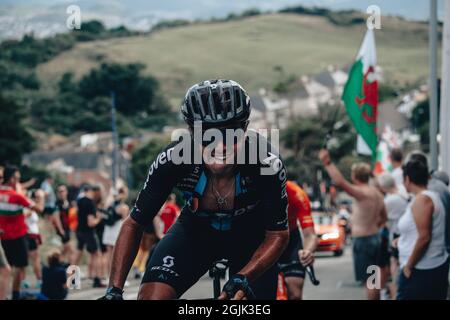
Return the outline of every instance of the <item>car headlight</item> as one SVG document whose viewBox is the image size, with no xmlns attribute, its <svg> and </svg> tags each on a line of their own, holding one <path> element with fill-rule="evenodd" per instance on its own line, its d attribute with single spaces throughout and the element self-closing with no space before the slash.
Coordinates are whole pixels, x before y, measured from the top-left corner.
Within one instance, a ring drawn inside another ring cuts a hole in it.
<svg viewBox="0 0 450 320">
<path fill-rule="evenodd" d="M 331 233 L 327 233 L 322 235 L 322 240 L 336 239 L 339 238 L 339 233 L 337 232 L 333 232 Z"/>
</svg>

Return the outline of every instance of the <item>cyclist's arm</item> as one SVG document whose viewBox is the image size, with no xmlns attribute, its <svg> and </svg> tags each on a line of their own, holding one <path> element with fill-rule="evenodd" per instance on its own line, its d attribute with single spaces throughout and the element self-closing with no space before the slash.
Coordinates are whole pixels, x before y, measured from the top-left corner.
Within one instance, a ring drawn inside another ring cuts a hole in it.
<svg viewBox="0 0 450 320">
<path fill-rule="evenodd" d="M 319 240 L 314 230 L 314 227 L 308 227 L 304 229 L 302 229 L 302 233 L 304 241 L 304 250 L 309 250 L 307 251 L 315 252 L 317 248 L 319 241 Z"/>
<path fill-rule="evenodd" d="M 137 254 L 144 228 L 143 226 L 137 223 L 134 219 L 129 216 L 123 222 L 113 253 L 111 267 L 111 273 L 109 283 L 109 287 L 115 287 L 123 289 L 127 276 Z"/>
<path fill-rule="evenodd" d="M 153 222 L 154 217 L 158 212 L 167 198 L 172 189 L 182 174 L 182 169 L 181 165 L 176 165 L 170 161 L 169 147 L 161 152 L 151 166 L 144 186 L 140 192 L 134 206 L 131 211 L 130 216 L 126 218 L 122 226 L 114 251 L 112 261 L 112 266 L 109 285 L 122 289 L 129 271 L 136 256 L 142 236 L 144 228 Z"/>
<path fill-rule="evenodd" d="M 276 263 L 287 245 L 289 241 L 288 220 L 287 207 L 288 205 L 286 187 L 286 170 L 282 162 L 280 162 L 280 169 L 275 174 L 261 176 L 261 185 L 266 187 L 261 197 L 262 201 L 261 206 L 262 214 L 265 224 L 266 229 L 265 238 L 261 244 L 257 249 L 249 262 L 239 273 L 244 275 L 248 278 L 250 283 L 256 279 Z M 279 158 L 275 161 L 282 161 Z"/>
<path fill-rule="evenodd" d="M 161 229 L 162 229 L 161 227 L 163 222 L 160 216 L 160 213 L 158 213 L 155 217 L 153 221 L 155 233 L 158 239 L 162 239 L 164 235 Z"/>
<path fill-rule="evenodd" d="M 272 266 L 279 258 L 284 249 L 287 245 L 289 241 L 289 230 L 282 230 L 280 231 L 266 231 L 265 238 L 264 240 L 253 255 L 249 263 L 241 270 L 238 273 L 246 276 L 250 283 L 254 281 Z"/>
<path fill-rule="evenodd" d="M 299 202 L 299 210 L 297 216 L 299 222 L 301 227 L 304 241 L 304 250 L 307 250 L 314 253 L 317 248 L 319 241 L 315 232 L 314 227 L 314 222 L 312 217 L 312 213 L 311 206 L 309 198 L 306 193 L 301 193 L 298 198 Z"/>
</svg>

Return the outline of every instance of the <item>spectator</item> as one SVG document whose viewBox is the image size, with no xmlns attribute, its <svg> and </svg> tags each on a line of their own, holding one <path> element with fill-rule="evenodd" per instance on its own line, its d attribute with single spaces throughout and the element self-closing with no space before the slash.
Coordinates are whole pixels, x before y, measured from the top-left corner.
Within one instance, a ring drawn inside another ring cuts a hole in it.
<svg viewBox="0 0 450 320">
<path fill-rule="evenodd" d="M 40 189 L 44 190 L 45 196 L 44 210 L 43 214 L 48 216 L 50 217 L 52 216 L 55 210 L 56 196 L 53 187 L 53 179 L 49 174 L 41 184 Z"/>
<path fill-rule="evenodd" d="M 67 281 L 66 269 L 65 268 L 61 261 L 61 254 L 58 250 L 54 250 L 47 256 L 47 260 L 48 266 L 43 267 L 43 279 L 41 291 L 42 295 L 51 300 L 62 300 L 66 298 L 68 292 L 66 283 Z"/>
<path fill-rule="evenodd" d="M 326 149 L 322 149 L 319 153 L 319 157 L 330 177 L 334 182 L 336 186 L 341 188 L 351 196 L 355 198 L 353 205 L 352 215 L 351 219 L 353 243 L 353 255 L 356 280 L 365 283 L 366 287 L 366 295 L 368 299 L 379 299 L 379 290 L 374 288 L 366 283 L 369 276 L 366 269 L 370 266 L 379 264 L 378 256 L 380 249 L 380 244 L 379 229 L 385 225 L 387 218 L 382 194 L 374 187 L 369 185 L 369 181 L 371 174 L 371 169 L 369 165 L 364 163 L 357 163 L 352 166 L 351 173 L 352 183 L 348 182 L 332 162 L 329 153 Z"/>
<path fill-rule="evenodd" d="M 41 285 L 42 274 L 41 269 L 41 262 L 39 254 L 38 249 L 42 242 L 41 236 L 39 230 L 39 217 L 36 211 L 28 210 L 25 212 L 27 228 L 28 248 L 28 256 L 32 263 L 33 271 L 35 275 L 36 279 L 36 283 L 35 287 L 40 289 Z M 33 201 L 43 203 L 44 199 L 44 192 L 39 189 L 34 191 L 33 191 L 31 197 Z"/>
<path fill-rule="evenodd" d="M 180 213 L 180 209 L 176 203 L 176 198 L 175 194 L 170 194 L 168 198 L 162 208 L 154 219 L 155 230 L 156 236 L 157 234 L 158 239 L 162 239 L 169 229 L 175 222 L 177 218 Z"/>
<path fill-rule="evenodd" d="M 6 298 L 6 291 L 7 289 L 9 276 L 11 272 L 11 268 L 6 260 L 5 251 L 4 253 L 3 248 L 0 240 L 0 299 L 1 300 L 5 300 Z M 3 171 L 4 167 L 0 166 L 0 185 L 3 184 Z M 3 231 L 3 230 L 0 229 L 0 239 L 2 235 Z"/>
<path fill-rule="evenodd" d="M 445 230 L 446 235 L 445 235 L 447 251 L 450 253 L 450 192 L 447 185 L 445 184 L 446 178 L 441 174 L 437 173 L 433 173 L 433 174 L 428 182 L 427 189 L 436 192 L 439 196 L 443 204 L 446 213 Z M 408 159 L 413 160 L 419 161 L 428 166 L 428 162 L 426 156 L 422 152 L 418 151 L 414 151 L 408 155 Z"/>
<path fill-rule="evenodd" d="M 54 216 L 54 226 L 58 235 L 61 239 L 63 246 L 62 251 L 62 255 L 67 262 L 72 263 L 74 251 L 71 242 L 70 244 L 71 234 L 69 212 L 71 208 L 71 204 L 68 200 L 68 191 L 67 187 L 63 183 L 57 187 L 57 198 L 56 205 L 57 211 Z"/>
<path fill-rule="evenodd" d="M 381 191 L 385 194 L 384 200 L 387 213 L 387 225 L 389 232 L 389 243 L 391 243 L 400 236 L 398 228 L 398 221 L 405 212 L 408 205 L 409 199 L 407 194 L 401 192 L 397 186 L 396 182 L 391 173 L 384 173 L 377 177 Z M 398 249 L 391 246 L 389 254 L 390 254 L 390 274 L 392 279 L 392 283 L 390 289 L 391 298 L 395 299 L 397 292 L 396 279 L 398 272 L 398 267 L 399 263 L 398 258 Z"/>
<path fill-rule="evenodd" d="M 395 148 L 391 150 L 390 154 L 390 158 L 393 169 L 391 173 L 394 179 L 397 186 L 397 188 L 401 189 L 403 184 L 402 161 L 403 163 L 403 153 L 401 149 L 399 148 Z"/>
<path fill-rule="evenodd" d="M 6 298 L 7 285 L 8 281 L 11 271 L 11 269 L 6 259 L 6 257 L 0 241 L 0 300 L 5 300 Z M 3 182 L 3 172 L 4 168 L 0 165 L 0 186 Z M 0 239 L 3 232 L 2 228 L 1 230 L 0 228 Z"/>
<path fill-rule="evenodd" d="M 11 272 L 11 268 L 8 263 L 0 240 L 0 301 L 6 299 L 6 296 L 8 281 Z M 1 236 L 4 231 L 0 229 L 0 238 Z"/>
<path fill-rule="evenodd" d="M 443 183 L 448 187 L 449 185 L 449 176 L 446 172 L 442 171 L 434 171 L 432 174 L 432 179 L 435 179 L 442 182 Z"/>
<path fill-rule="evenodd" d="M 114 247 L 118 237 L 123 220 L 128 216 L 129 211 L 129 207 L 125 202 L 128 196 L 128 188 L 124 186 L 119 189 L 115 200 L 112 205 L 108 210 L 108 221 L 107 219 L 103 237 L 103 242 L 107 247 L 107 251 L 106 255 L 107 259 L 108 273 L 111 268 L 110 264 Z"/>
<path fill-rule="evenodd" d="M 106 278 L 107 273 L 109 272 L 108 268 L 107 253 L 107 246 L 103 242 L 103 236 L 105 228 L 106 222 L 108 219 L 108 212 L 105 206 L 104 195 L 103 188 L 99 185 L 94 185 L 92 189 L 93 191 L 93 200 L 96 206 L 97 210 L 97 215 L 101 221 L 96 225 L 95 230 L 96 234 L 99 241 L 100 254 L 99 271 L 99 275 L 101 279 Z"/>
<path fill-rule="evenodd" d="M 400 234 L 398 243 L 400 266 L 401 270 L 398 282 L 397 300 L 424 299 L 446 299 L 447 295 L 449 265 L 447 252 L 445 246 L 445 210 L 438 194 L 427 189 L 429 174 L 427 165 L 421 161 L 409 160 L 403 168 L 404 184 L 408 192 L 414 195 L 414 200 L 409 204 L 405 213 L 400 219 L 398 223 Z"/>
<path fill-rule="evenodd" d="M 97 210 L 93 198 L 92 186 L 86 185 L 82 189 L 82 193 L 80 194 L 77 203 L 78 211 L 78 224 L 76 234 L 78 243 L 76 256 L 74 262 L 78 265 L 82 256 L 85 246 L 89 254 L 88 271 L 89 277 L 93 279 L 93 287 L 104 287 L 100 278 L 101 269 L 100 252 L 100 245 L 95 228 L 98 223 L 100 223 L 101 218 L 97 214 Z"/>
<path fill-rule="evenodd" d="M 3 231 L 1 238 L 1 243 L 5 253 L 8 262 L 13 268 L 13 272 L 12 299 L 20 299 L 20 285 L 25 276 L 25 271 L 28 264 L 27 233 L 27 227 L 25 222 L 24 209 L 29 208 L 38 212 L 43 212 L 43 203 L 35 203 L 16 191 L 15 189 L 17 184 L 20 183 L 20 173 L 17 167 L 13 166 L 8 166 L 4 169 L 3 176 L 3 183 L 0 187 L 0 202 L 2 209 L 0 212 L 0 227 Z"/>
</svg>

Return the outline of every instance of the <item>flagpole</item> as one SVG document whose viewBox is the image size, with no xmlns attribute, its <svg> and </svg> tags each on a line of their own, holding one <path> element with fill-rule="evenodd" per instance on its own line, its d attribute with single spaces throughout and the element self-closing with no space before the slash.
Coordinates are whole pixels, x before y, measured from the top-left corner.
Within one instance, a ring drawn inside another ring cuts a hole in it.
<svg viewBox="0 0 450 320">
<path fill-rule="evenodd" d="M 450 119 L 450 0 L 444 0 L 444 24 L 442 52 L 442 72 L 441 93 L 440 116 L 440 133 L 441 137 L 440 142 L 440 149 L 442 170 L 450 174 L 450 127 L 448 119 Z"/>
<path fill-rule="evenodd" d="M 438 170 L 438 147 L 437 143 L 438 125 L 437 82 L 437 0 L 430 0 L 429 36 L 429 48 L 430 52 L 429 65 L 430 72 L 429 77 L 429 101 L 430 123 L 429 127 L 430 143 L 430 170 Z"/>
</svg>

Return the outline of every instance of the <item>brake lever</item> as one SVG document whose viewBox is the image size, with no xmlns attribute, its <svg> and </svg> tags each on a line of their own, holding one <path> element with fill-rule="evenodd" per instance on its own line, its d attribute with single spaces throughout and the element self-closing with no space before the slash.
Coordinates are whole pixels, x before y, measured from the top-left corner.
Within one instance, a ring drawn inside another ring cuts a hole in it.
<svg viewBox="0 0 450 320">
<path fill-rule="evenodd" d="M 320 281 L 316 278 L 314 268 L 313 266 L 309 266 L 307 267 L 306 268 L 306 272 L 307 272 L 309 277 L 311 281 L 314 286 L 318 286 L 320 283 Z"/>
</svg>

